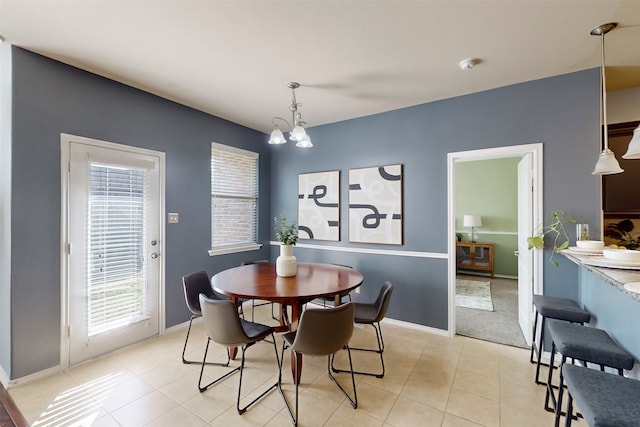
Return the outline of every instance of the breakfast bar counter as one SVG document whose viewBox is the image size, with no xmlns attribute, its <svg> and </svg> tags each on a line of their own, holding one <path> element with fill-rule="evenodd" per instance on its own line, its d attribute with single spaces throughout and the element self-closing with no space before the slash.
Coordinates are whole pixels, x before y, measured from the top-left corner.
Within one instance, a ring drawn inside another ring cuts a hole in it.
<svg viewBox="0 0 640 427">
<path fill-rule="evenodd" d="M 640 377 L 640 368 L 638 361 L 640 361 L 640 293 L 631 291 L 636 283 L 640 283 L 640 269 L 599 267 L 592 265 L 594 258 L 587 255 L 579 254 L 569 250 L 565 250 L 561 253 L 579 266 L 579 276 L 578 303 L 592 314 L 590 326 L 606 330 L 616 342 L 632 354 L 637 361 L 633 376 Z"/>
<path fill-rule="evenodd" d="M 629 290 L 624 286 L 633 283 L 640 283 L 640 269 L 614 268 L 596 266 L 592 261 L 592 257 L 587 255 L 577 253 L 570 250 L 565 250 L 561 253 L 575 263 L 587 270 L 593 273 L 612 286 L 625 294 L 631 298 L 640 301 L 640 293 Z"/>
</svg>

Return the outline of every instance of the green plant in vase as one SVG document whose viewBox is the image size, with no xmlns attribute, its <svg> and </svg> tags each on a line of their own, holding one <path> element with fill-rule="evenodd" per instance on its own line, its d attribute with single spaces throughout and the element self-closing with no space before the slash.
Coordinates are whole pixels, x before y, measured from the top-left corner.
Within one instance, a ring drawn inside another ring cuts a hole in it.
<svg viewBox="0 0 640 427">
<path fill-rule="evenodd" d="M 576 224 L 579 222 L 572 218 L 563 211 L 559 210 L 551 211 L 552 222 L 549 225 L 545 226 L 535 235 L 528 238 L 527 239 L 529 251 L 534 248 L 543 249 L 544 247 L 544 239 L 546 235 L 550 235 L 553 243 L 553 249 L 549 261 L 555 266 L 559 266 L 559 263 L 553 259 L 555 253 L 559 252 L 569 247 L 569 239 L 565 227 L 567 223 Z"/>
<path fill-rule="evenodd" d="M 295 220 L 289 221 L 284 216 L 274 217 L 274 227 L 276 235 L 277 240 L 286 245 L 295 245 L 298 239 L 298 235 L 297 224 Z"/>
<path fill-rule="evenodd" d="M 283 277 L 288 277 L 295 276 L 297 272 L 297 262 L 296 258 L 293 254 L 293 247 L 296 243 L 298 239 L 298 233 L 296 221 L 288 221 L 285 217 L 281 216 L 274 219 L 276 238 L 281 242 L 280 249 L 280 256 L 277 257 L 276 262 L 276 275 Z"/>
</svg>

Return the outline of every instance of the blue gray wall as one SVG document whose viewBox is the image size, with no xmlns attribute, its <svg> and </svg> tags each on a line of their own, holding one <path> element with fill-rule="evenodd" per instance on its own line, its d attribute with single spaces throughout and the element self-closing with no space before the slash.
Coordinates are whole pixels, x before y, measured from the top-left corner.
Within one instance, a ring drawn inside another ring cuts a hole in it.
<svg viewBox="0 0 640 427">
<path fill-rule="evenodd" d="M 323 251 L 318 249 L 296 248 L 296 256 L 303 260 L 321 259 L 325 261 L 352 265 L 364 273 L 365 281 L 362 293 L 355 298 L 371 298 L 384 280 L 390 280 L 396 285 L 387 317 L 447 330 L 447 260 L 436 257 L 447 252 L 447 154 L 453 152 L 542 142 L 544 146 L 544 214 L 558 209 L 595 226 L 594 235 L 600 234 L 600 178 L 591 175 L 599 149 L 599 77 L 597 68 L 581 72 L 525 83 L 342 122 L 315 127 L 308 131 L 315 146 L 310 150 L 298 149 L 292 144 L 274 147 L 272 158 L 272 213 L 296 213 L 297 177 L 299 173 L 332 170 L 341 170 L 341 241 L 336 243 L 311 242 L 320 246 L 338 246 L 362 252 Z M 352 244 L 348 242 L 348 169 L 402 163 L 404 167 L 404 246 Z M 577 298 L 577 266 L 562 257 L 557 257 L 561 267 L 554 267 L 544 262 L 544 291 L 550 295 Z M 366 253 L 368 249 L 396 250 L 401 252 L 414 251 L 424 254 L 437 254 L 434 258 L 386 256 Z"/>
<path fill-rule="evenodd" d="M 166 226 L 166 325 L 171 326 L 187 320 L 189 316 L 182 292 L 181 275 L 204 268 L 212 274 L 248 259 L 269 257 L 268 244 L 262 250 L 249 253 L 210 257 L 207 252 L 210 247 L 210 145 L 212 141 L 260 152 L 260 242 L 268 243 L 270 235 L 270 154 L 263 134 L 18 48 L 14 47 L 12 66 L 13 75 L 12 112 L 11 263 L 10 282 L 1 284 L 4 296 L 9 285 L 11 296 L 11 329 L 9 338 L 1 328 L 3 346 L 9 342 L 11 364 L 2 359 L 2 369 L 13 379 L 58 365 L 60 354 L 60 210 L 61 200 L 60 133 L 66 133 L 166 152 L 166 212 L 180 212 L 180 223 Z"/>
</svg>

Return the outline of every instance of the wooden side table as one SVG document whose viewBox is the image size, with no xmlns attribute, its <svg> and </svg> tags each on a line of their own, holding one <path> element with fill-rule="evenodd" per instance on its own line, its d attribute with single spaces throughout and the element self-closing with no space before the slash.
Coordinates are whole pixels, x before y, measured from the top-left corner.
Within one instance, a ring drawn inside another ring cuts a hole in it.
<svg viewBox="0 0 640 427">
<path fill-rule="evenodd" d="M 469 274 L 478 273 L 489 273 L 492 279 L 494 276 L 494 243 L 472 242 L 456 242 L 456 262 L 457 270 L 465 270 L 464 272 Z"/>
</svg>

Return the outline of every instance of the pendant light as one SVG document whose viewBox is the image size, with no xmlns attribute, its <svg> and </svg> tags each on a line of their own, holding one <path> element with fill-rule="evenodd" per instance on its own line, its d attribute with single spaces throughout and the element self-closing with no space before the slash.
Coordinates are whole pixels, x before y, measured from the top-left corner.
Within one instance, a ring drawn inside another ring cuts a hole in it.
<svg viewBox="0 0 640 427">
<path fill-rule="evenodd" d="M 633 136 L 630 142 L 626 153 L 621 157 L 624 159 L 640 159 L 640 125 L 633 131 Z"/>
<path fill-rule="evenodd" d="M 603 130 L 601 130 L 602 138 L 604 138 L 604 148 L 599 156 L 594 170 L 591 174 L 596 175 L 605 175 L 621 173 L 623 172 L 613 152 L 609 149 L 608 144 L 607 109 L 606 87 L 605 64 L 605 53 L 604 42 L 605 34 L 614 29 L 618 23 L 606 23 L 592 30 L 590 34 L 601 37 L 601 106 L 600 104 Z"/>
</svg>

